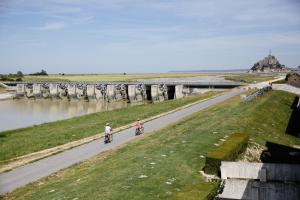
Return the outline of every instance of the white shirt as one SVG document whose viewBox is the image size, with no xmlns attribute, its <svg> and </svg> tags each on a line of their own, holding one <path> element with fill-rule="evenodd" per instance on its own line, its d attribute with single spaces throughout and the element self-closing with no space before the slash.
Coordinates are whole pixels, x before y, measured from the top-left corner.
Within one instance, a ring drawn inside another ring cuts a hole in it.
<svg viewBox="0 0 300 200">
<path fill-rule="evenodd" d="M 105 126 L 105 134 L 110 134 L 111 131 L 111 127 L 109 126 Z"/>
</svg>

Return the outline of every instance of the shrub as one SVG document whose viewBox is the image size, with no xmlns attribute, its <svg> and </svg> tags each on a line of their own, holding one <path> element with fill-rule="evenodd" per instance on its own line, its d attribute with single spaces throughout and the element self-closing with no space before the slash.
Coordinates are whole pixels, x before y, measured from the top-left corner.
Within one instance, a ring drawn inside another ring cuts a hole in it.
<svg viewBox="0 0 300 200">
<path fill-rule="evenodd" d="M 204 169 L 205 173 L 218 175 L 219 170 L 221 163 L 221 161 L 233 161 L 237 158 L 239 154 L 243 153 L 246 149 L 248 144 L 249 136 L 248 134 L 239 133 L 235 133 L 228 137 L 228 138 L 223 144 L 219 146 L 208 154 L 206 157 L 206 161 Z"/>
</svg>

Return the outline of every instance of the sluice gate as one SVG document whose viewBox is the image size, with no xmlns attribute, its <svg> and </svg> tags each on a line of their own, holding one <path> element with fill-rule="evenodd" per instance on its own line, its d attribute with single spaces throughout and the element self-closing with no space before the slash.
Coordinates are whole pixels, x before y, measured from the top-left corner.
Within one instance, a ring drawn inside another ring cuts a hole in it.
<svg viewBox="0 0 300 200">
<path fill-rule="evenodd" d="M 16 97 L 20 98 L 24 97 L 29 98 L 55 98 L 62 99 L 66 98 L 70 100 L 72 99 L 101 100 L 109 102 L 123 100 L 127 100 L 130 102 L 138 102 L 148 100 L 156 102 L 172 99 L 178 99 L 195 94 L 198 94 L 208 90 L 221 89 L 227 89 L 242 85 L 238 83 L 193 83 L 195 82 L 189 83 L 89 83 L 64 82 L 60 83 L 19 83 L 15 84 L 16 92 Z"/>
</svg>

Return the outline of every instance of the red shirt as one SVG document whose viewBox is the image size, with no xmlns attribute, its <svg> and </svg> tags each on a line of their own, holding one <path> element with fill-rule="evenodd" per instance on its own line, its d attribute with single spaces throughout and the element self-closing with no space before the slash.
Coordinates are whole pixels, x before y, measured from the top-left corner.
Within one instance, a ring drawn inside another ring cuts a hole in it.
<svg viewBox="0 0 300 200">
<path fill-rule="evenodd" d="M 135 125 L 136 128 L 141 128 L 142 126 L 141 122 L 139 121 L 137 121 Z"/>
</svg>

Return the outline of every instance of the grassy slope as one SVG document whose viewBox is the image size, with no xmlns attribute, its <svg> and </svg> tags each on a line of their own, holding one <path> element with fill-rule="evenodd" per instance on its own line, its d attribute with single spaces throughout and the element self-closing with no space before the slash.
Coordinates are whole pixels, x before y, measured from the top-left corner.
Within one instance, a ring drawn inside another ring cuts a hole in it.
<svg viewBox="0 0 300 200">
<path fill-rule="evenodd" d="M 65 76 L 59 75 L 39 76 L 25 76 L 23 80 L 26 81 L 132 81 L 138 79 L 162 78 L 177 78 L 190 77 L 201 76 L 201 74 L 194 73 L 190 74 L 186 73 L 181 74 L 173 73 L 161 73 L 159 74 L 125 74 L 127 75 L 119 74 L 108 74 L 88 75 L 63 75 Z"/>
<path fill-rule="evenodd" d="M 269 80 L 274 79 L 275 76 L 267 75 L 261 76 L 263 75 L 249 74 L 240 74 L 242 75 L 226 76 L 225 75 L 225 80 L 229 80 L 243 82 L 247 83 L 260 82 Z"/>
<path fill-rule="evenodd" d="M 250 103 L 240 103 L 239 96 L 201 112 L 197 113 L 183 121 L 161 130 L 152 135 L 146 135 L 116 150 L 100 154 L 86 162 L 79 164 L 20 189 L 5 197 L 5 199 L 31 199 L 35 200 L 42 199 L 107 199 L 166 199 L 190 188 L 195 191 L 198 186 L 200 192 L 193 192 L 200 199 L 204 198 L 211 190 L 211 186 L 200 186 L 205 182 L 198 172 L 204 165 L 204 159 L 199 155 L 205 155 L 214 147 L 213 143 L 219 143 L 221 138 L 233 132 L 242 132 L 249 133 L 252 139 L 262 144 L 267 140 L 291 145 L 300 143 L 299 139 L 284 134 L 291 111 L 290 106 L 293 101 L 294 95 L 278 91 L 274 91 Z M 147 175 L 147 178 L 139 179 L 139 175 Z M 171 186 L 165 182 L 172 182 Z"/>
<path fill-rule="evenodd" d="M 144 119 L 165 112 L 172 110 L 176 108 L 217 94 L 217 92 L 210 92 L 199 96 L 189 97 L 177 100 L 173 100 L 152 104 L 148 104 L 129 107 L 106 112 L 101 112 L 78 117 L 71 118 L 71 119 L 48 123 L 32 127 L 7 131 L 0 133 L 0 161 L 4 161 L 19 156 L 45 149 L 90 136 L 103 131 L 103 128 L 106 122 L 111 122 L 113 128 L 128 124 L 135 121 L 138 117 Z"/>
</svg>

